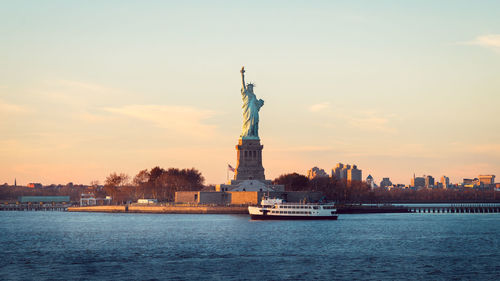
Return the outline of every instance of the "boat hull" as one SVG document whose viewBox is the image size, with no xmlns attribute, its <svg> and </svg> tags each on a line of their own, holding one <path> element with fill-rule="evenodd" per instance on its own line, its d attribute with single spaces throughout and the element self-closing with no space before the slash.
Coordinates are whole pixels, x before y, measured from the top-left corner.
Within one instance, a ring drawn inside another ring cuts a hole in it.
<svg viewBox="0 0 500 281">
<path fill-rule="evenodd" d="M 260 215 L 252 214 L 250 215 L 252 220 L 337 220 L 338 216 L 337 215 L 329 216 L 287 216 L 267 215 Z"/>
</svg>

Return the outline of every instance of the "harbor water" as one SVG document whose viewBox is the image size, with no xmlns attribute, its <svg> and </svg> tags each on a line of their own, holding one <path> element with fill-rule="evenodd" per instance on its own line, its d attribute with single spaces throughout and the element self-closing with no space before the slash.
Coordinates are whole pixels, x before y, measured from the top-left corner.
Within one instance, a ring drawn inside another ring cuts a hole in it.
<svg viewBox="0 0 500 281">
<path fill-rule="evenodd" d="M 341 215 L 338 221 L 251 221 L 247 215 L 135 214 L 44 212 L 20 212 L 6 211 L 0 213 L 0 280 L 373 280 L 498 280 L 500 276 L 500 213 L 485 214 L 375 214 Z"/>
</svg>

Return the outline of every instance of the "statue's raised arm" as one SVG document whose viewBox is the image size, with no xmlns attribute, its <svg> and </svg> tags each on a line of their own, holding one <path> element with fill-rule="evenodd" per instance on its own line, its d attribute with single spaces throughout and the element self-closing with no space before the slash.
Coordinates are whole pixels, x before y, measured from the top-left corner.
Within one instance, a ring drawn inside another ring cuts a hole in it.
<svg viewBox="0 0 500 281">
<path fill-rule="evenodd" d="M 244 67 L 243 65 L 240 71 L 242 78 L 242 87 L 246 92 L 246 85 L 244 76 L 245 70 L 244 71 Z"/>
</svg>

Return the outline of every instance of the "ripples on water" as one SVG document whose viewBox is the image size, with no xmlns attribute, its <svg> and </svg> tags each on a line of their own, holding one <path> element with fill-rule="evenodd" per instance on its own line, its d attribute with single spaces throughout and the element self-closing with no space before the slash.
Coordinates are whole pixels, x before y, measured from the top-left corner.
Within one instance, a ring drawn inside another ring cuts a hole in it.
<svg viewBox="0 0 500 281">
<path fill-rule="evenodd" d="M 199 279 L 203 280 L 236 279 L 273 280 L 283 279 L 298 280 L 309 279 L 330 280 L 334 279 L 397 280 L 409 279 L 434 280 L 466 279 L 473 280 L 500 280 L 500 214 L 393 214 L 341 215 L 338 221 L 250 221 L 247 215 L 178 215 L 39 212 L 0 212 L 0 280 L 174 280 Z"/>
</svg>

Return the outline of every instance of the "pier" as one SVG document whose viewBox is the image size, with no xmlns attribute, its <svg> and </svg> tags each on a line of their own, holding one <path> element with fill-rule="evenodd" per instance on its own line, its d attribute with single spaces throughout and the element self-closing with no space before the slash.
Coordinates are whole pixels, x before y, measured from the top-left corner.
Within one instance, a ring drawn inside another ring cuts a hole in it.
<svg viewBox="0 0 500 281">
<path fill-rule="evenodd" d="M 500 204 L 494 203 L 462 203 L 458 204 L 451 204 L 448 206 L 442 206 L 440 205 L 434 206 L 427 205 L 423 206 L 407 206 L 408 212 L 415 213 L 500 213 Z"/>
<path fill-rule="evenodd" d="M 66 211 L 69 209 L 67 208 L 71 206 L 70 204 L 0 204 L 0 211 Z"/>
</svg>

